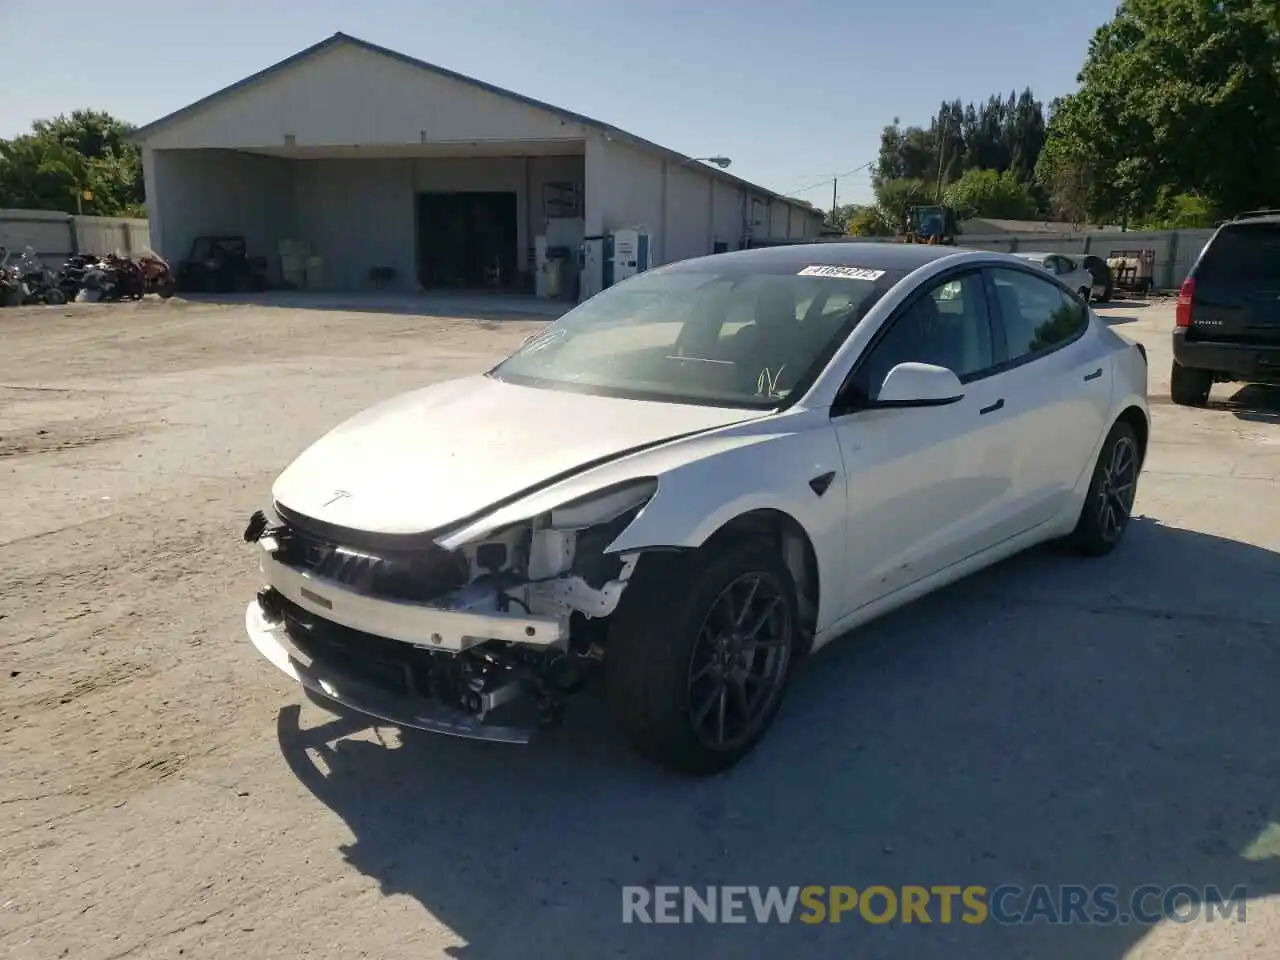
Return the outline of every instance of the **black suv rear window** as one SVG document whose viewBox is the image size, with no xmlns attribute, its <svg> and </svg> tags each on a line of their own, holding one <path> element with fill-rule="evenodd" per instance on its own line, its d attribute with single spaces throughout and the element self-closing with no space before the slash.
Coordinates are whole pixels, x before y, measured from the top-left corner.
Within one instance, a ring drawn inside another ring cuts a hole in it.
<svg viewBox="0 0 1280 960">
<path fill-rule="evenodd" d="M 1205 251 L 1196 272 L 1198 279 L 1239 283 L 1280 282 L 1280 223 L 1266 222 L 1262 223 L 1235 224 L 1224 227 Z"/>
</svg>

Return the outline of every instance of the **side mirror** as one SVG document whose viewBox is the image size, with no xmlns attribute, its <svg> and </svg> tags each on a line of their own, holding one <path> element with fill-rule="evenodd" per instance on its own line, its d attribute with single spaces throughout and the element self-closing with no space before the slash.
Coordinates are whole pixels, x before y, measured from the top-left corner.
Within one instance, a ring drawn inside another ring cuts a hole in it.
<svg viewBox="0 0 1280 960">
<path fill-rule="evenodd" d="M 871 406 L 878 408 L 899 408 L 946 405 L 960 401 L 964 395 L 964 389 L 958 376 L 950 369 L 936 365 L 917 362 L 906 362 L 896 365 L 889 372 Z"/>
</svg>

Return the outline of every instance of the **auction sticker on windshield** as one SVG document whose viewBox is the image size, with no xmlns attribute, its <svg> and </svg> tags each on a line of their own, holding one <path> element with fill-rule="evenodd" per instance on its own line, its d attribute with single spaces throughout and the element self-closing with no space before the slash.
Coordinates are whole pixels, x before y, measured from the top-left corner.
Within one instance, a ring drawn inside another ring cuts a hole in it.
<svg viewBox="0 0 1280 960">
<path fill-rule="evenodd" d="M 809 265 L 799 271 L 797 275 L 873 281 L 877 280 L 885 274 L 885 270 L 878 270 L 856 267 L 832 265 Z"/>
</svg>

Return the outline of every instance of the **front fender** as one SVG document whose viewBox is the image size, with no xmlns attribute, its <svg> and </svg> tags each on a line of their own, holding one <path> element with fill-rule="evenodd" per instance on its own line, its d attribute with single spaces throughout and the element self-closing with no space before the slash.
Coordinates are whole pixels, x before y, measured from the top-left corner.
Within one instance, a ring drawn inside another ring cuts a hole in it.
<svg viewBox="0 0 1280 960">
<path fill-rule="evenodd" d="M 606 548 L 607 552 L 626 553 L 664 547 L 697 548 L 735 517 L 757 510 L 779 511 L 793 518 L 807 533 L 817 561 L 819 581 L 818 630 L 837 619 L 846 559 L 846 483 L 841 455 L 835 433 L 824 419 L 808 429 L 764 432 L 711 455 L 676 465 L 660 475 L 658 490 L 633 522 Z M 830 483 L 818 493 L 809 483 L 831 474 Z"/>
</svg>

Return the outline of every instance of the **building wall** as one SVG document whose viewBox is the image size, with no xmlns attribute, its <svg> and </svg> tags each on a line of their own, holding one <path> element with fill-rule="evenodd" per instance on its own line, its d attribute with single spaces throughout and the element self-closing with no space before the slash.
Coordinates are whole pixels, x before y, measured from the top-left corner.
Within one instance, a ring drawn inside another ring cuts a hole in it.
<svg viewBox="0 0 1280 960">
<path fill-rule="evenodd" d="M 403 288 L 416 284 L 415 194 L 430 191 L 509 191 L 517 194 L 519 259 L 524 264 L 535 237 L 546 228 L 542 199 L 545 182 L 583 182 L 582 156 L 513 158 L 342 160 L 288 160 L 223 150 L 149 151 L 146 160 L 153 243 L 161 254 L 175 260 L 185 258 L 196 235 L 223 233 L 244 235 L 251 254 L 267 257 L 271 278 L 279 279 L 278 244 L 283 239 L 300 240 L 324 260 L 324 286 L 351 291 L 365 287 L 369 270 L 375 266 L 393 266 Z"/>
<path fill-rule="evenodd" d="M 580 140 L 584 132 L 579 125 L 544 111 L 354 45 L 340 44 L 287 68 L 267 80 L 252 84 L 156 131 L 147 142 L 152 149 L 225 147 L 260 148 L 336 146 L 520 140 Z"/>
<path fill-rule="evenodd" d="M 587 183 L 587 160 L 579 156 L 542 157 L 288 160 L 226 150 L 146 150 L 152 242 L 161 254 L 174 260 L 185 258 L 195 237 L 216 232 L 245 235 L 251 254 L 267 257 L 270 277 L 279 279 L 279 241 L 300 240 L 324 260 L 324 286 L 350 291 L 364 287 L 372 266 L 394 267 L 401 287 L 410 288 L 417 282 L 415 196 L 421 192 L 508 191 L 517 194 L 517 260 L 528 270 L 535 238 L 547 230 L 543 207 L 543 186 L 550 182 L 571 182 L 585 188 L 587 211 L 599 224 L 588 235 L 639 226 L 651 233 L 653 265 L 711 253 L 717 240 L 736 250 L 744 236 L 742 211 L 754 208 L 764 221 L 754 227 L 755 236 L 802 237 L 813 217 L 787 203 L 750 203 L 743 190 L 691 167 L 608 141 L 597 158 L 596 186 Z M 583 229 L 575 225 L 559 242 L 576 243 Z"/>
<path fill-rule="evenodd" d="M 327 285 L 350 291 L 364 286 L 371 266 L 391 266 L 396 270 L 400 287 L 416 285 L 416 194 L 427 192 L 509 191 L 517 195 L 518 261 L 525 265 L 535 237 L 546 229 L 542 200 L 544 183 L 566 181 L 583 184 L 582 157 L 562 157 L 372 160 L 310 160 L 293 162 L 299 238 L 325 259 Z"/>
<path fill-rule="evenodd" d="M 712 240 L 726 242 L 730 250 L 737 249 L 743 236 L 746 222 L 749 212 L 746 208 L 744 191 L 712 178 L 714 186 L 713 219 Z"/>
<path fill-rule="evenodd" d="M 151 241 L 157 252 L 171 261 L 185 259 L 196 236 L 212 234 L 236 234 L 245 236 L 250 255 L 264 255 L 274 262 L 278 241 L 296 231 L 296 209 L 289 161 L 226 150 L 146 150 L 144 157 Z"/>
<path fill-rule="evenodd" d="M 588 140 L 589 156 L 594 148 L 602 153 L 602 177 L 598 185 L 588 182 L 586 200 L 589 210 L 594 208 L 600 212 L 599 232 L 606 233 L 621 229 L 638 228 L 648 231 L 653 236 L 651 253 L 657 263 L 665 262 L 663 213 L 665 208 L 664 161 L 659 157 L 631 149 L 619 143 L 598 137 Z"/>
<path fill-rule="evenodd" d="M 668 263 L 711 253 L 712 230 L 709 194 L 713 180 L 700 172 L 678 164 L 666 163 L 667 186 L 663 241 L 659 246 L 662 262 Z"/>
<path fill-rule="evenodd" d="M 322 278 L 318 285 L 326 289 L 358 290 L 366 286 L 370 268 L 388 266 L 395 269 L 400 285 L 409 285 L 416 276 L 412 165 L 405 160 L 293 160 L 295 201 L 298 211 L 297 230 L 290 238 L 304 242 L 312 254 L 323 258 Z"/>
<path fill-rule="evenodd" d="M 605 232 L 639 226 L 647 229 L 653 237 L 654 263 L 659 264 L 711 253 L 717 239 L 736 250 L 749 229 L 753 236 L 779 239 L 817 237 L 822 215 L 782 200 L 768 200 L 740 187 L 720 180 L 699 164 L 680 164 L 598 136 L 587 140 L 587 193 L 588 217 L 598 219 L 598 231 Z"/>
</svg>

